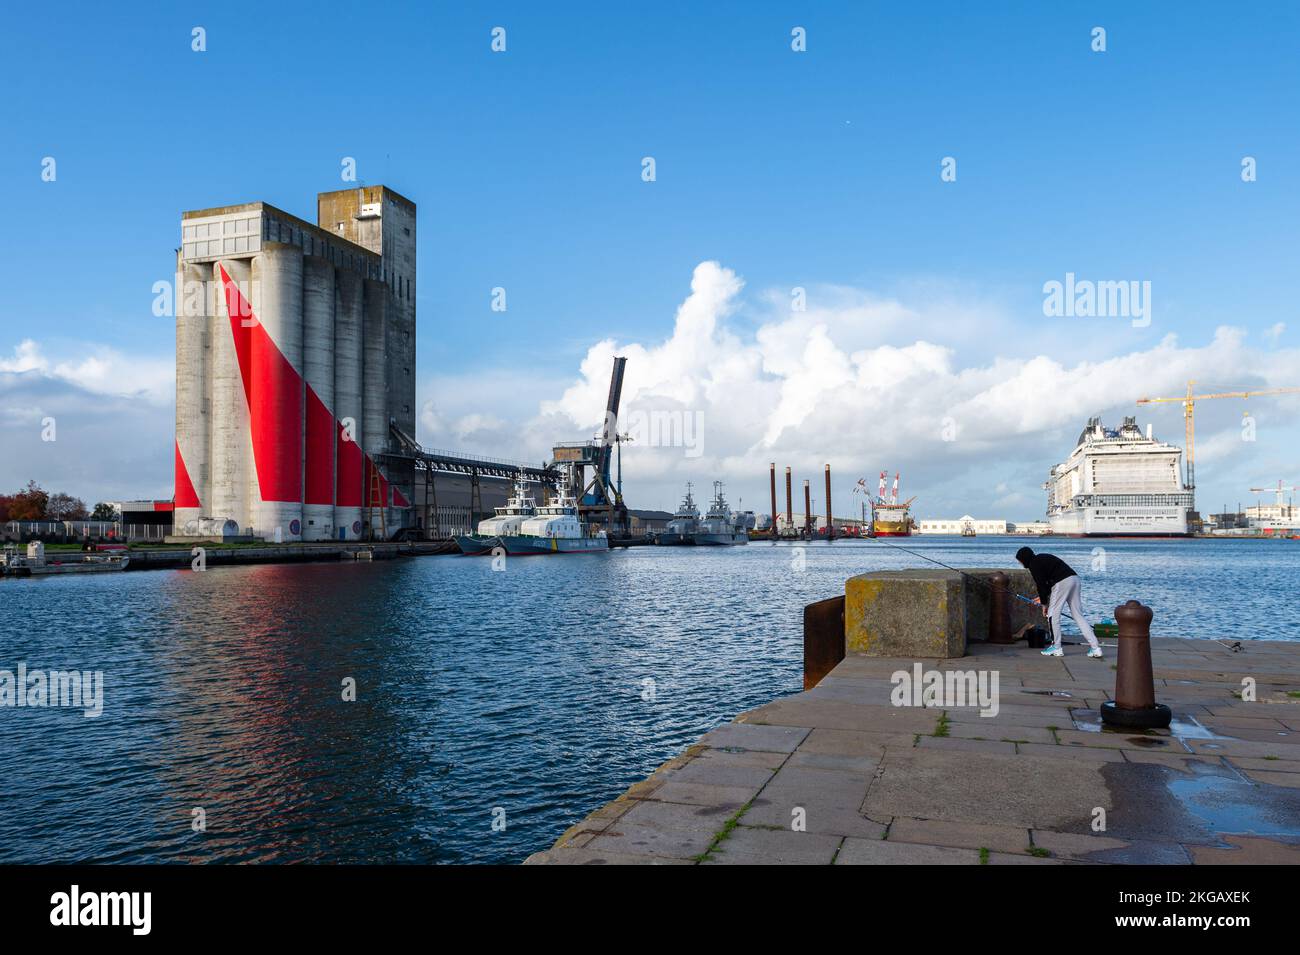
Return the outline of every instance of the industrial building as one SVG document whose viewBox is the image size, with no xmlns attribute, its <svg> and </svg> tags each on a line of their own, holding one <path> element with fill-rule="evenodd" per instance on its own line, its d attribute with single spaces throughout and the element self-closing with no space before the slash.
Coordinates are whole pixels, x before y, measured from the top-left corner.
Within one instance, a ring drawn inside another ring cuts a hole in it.
<svg viewBox="0 0 1300 955">
<path fill-rule="evenodd" d="M 1015 522 L 1007 522 L 1006 529 L 1007 534 L 1028 535 L 1047 535 L 1052 533 L 1050 521 L 1017 521 Z"/>
<path fill-rule="evenodd" d="M 669 522 L 674 517 L 671 512 L 649 509 L 629 509 L 628 514 L 629 525 L 628 530 L 633 537 L 660 533 L 666 530 Z"/>
<path fill-rule="evenodd" d="M 164 527 L 171 530 L 174 520 L 174 505 L 172 501 L 147 500 L 109 502 L 116 513 L 116 521 L 125 526 L 132 527 Z"/>
<path fill-rule="evenodd" d="M 183 212 L 177 260 L 176 428 L 174 533 L 181 536 L 235 535 L 287 541 L 355 540 L 367 536 L 392 536 L 417 523 L 414 507 L 415 460 L 404 452 L 402 436 L 415 432 L 416 254 L 416 206 L 385 186 L 366 186 L 318 194 L 315 225 L 261 201 Z"/>
<path fill-rule="evenodd" d="M 1003 535 L 1008 533 L 1007 522 L 1003 519 L 977 519 L 968 514 L 958 518 L 923 519 L 918 523 L 917 532 L 922 535 L 929 534 L 970 536 Z"/>
</svg>

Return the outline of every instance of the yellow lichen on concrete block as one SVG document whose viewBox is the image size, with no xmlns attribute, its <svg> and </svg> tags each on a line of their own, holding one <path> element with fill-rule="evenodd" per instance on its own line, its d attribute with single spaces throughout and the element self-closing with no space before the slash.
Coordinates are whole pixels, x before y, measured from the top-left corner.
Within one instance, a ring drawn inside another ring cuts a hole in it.
<svg viewBox="0 0 1300 955">
<path fill-rule="evenodd" d="M 944 571 L 880 571 L 851 578 L 846 582 L 845 627 L 847 652 L 878 656 L 946 658 L 963 656 L 965 651 L 965 600 L 961 575 Z"/>
</svg>

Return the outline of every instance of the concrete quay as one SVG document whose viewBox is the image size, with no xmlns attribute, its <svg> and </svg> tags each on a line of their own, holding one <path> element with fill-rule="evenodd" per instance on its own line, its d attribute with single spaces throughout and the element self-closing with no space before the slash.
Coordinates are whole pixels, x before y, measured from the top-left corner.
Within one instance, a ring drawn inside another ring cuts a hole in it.
<svg viewBox="0 0 1300 955">
<path fill-rule="evenodd" d="M 1098 708 L 1114 691 L 1114 641 L 1106 641 L 1106 659 L 1087 659 L 1081 646 L 1067 645 L 1065 658 L 1049 658 L 1024 646 L 972 642 L 964 656 L 942 659 L 848 655 L 813 689 L 758 707 L 715 729 L 648 777 L 565 832 L 551 849 L 530 856 L 527 864 L 1080 864 L 1113 863 L 1221 864 L 1300 863 L 1300 643 L 1244 642 L 1159 638 L 1151 640 L 1157 699 L 1173 708 L 1174 722 L 1168 730 L 1102 731 Z M 895 671 L 913 672 L 918 661 L 925 670 L 981 672 L 998 677 L 997 715 L 983 716 L 979 707 L 892 705 Z"/>
</svg>

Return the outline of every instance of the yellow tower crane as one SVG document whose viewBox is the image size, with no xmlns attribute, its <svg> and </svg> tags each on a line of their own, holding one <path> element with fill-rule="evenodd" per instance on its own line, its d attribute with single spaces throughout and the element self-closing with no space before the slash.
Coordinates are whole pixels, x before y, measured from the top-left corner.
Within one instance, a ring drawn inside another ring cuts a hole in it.
<svg viewBox="0 0 1300 955">
<path fill-rule="evenodd" d="M 1186 442 L 1186 487 L 1188 491 L 1194 491 L 1195 485 L 1194 458 L 1194 402 L 1201 400 L 1225 398 L 1246 398 L 1257 396 L 1291 393 L 1300 393 L 1300 387 L 1290 387 L 1206 394 L 1193 394 L 1194 381 L 1189 381 L 1186 395 L 1181 397 L 1144 397 L 1137 400 L 1137 404 L 1168 403 L 1179 402 L 1183 404 L 1184 410 Z"/>
</svg>

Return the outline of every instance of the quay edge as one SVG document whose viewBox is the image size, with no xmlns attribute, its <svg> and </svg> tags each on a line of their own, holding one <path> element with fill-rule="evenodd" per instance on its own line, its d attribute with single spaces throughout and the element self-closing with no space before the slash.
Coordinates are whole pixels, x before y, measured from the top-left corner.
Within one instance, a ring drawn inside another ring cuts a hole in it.
<svg viewBox="0 0 1300 955">
<path fill-rule="evenodd" d="M 899 864 L 1300 863 L 1300 644 L 1268 641 L 1237 642 L 1154 637 L 1150 642 L 1157 699 L 1174 710 L 1171 729 L 1101 732 L 1100 706 L 1115 693 L 1114 641 L 1105 641 L 1105 660 L 1088 659 L 1082 646 L 1068 644 L 1064 658 L 1046 658 L 1023 644 L 968 643 L 962 656 L 944 659 L 850 653 L 812 688 L 774 700 L 720 725 L 614 800 L 573 825 L 549 849 L 531 855 L 524 864 Z M 997 711 L 985 717 L 978 708 L 892 705 L 896 673 L 916 668 L 997 674 Z M 1241 699 L 1245 679 L 1254 680 L 1256 701 Z M 1268 821 L 1263 831 L 1250 833 L 1250 819 Z M 1107 829 L 1093 830 L 1100 809 Z"/>
</svg>

